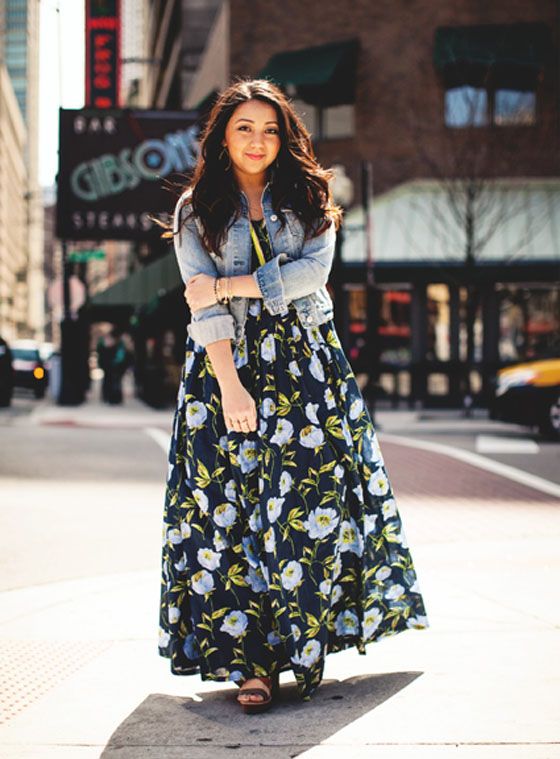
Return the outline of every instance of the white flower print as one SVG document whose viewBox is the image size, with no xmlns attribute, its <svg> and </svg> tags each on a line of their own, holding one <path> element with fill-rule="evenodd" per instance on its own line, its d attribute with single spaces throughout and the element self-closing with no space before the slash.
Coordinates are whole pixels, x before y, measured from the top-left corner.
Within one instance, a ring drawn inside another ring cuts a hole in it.
<svg viewBox="0 0 560 759">
<path fill-rule="evenodd" d="M 347 389 L 347 382 L 343 380 L 340 384 L 339 389 L 340 394 L 343 399 L 346 399 Z"/>
<path fill-rule="evenodd" d="M 249 527 L 253 532 L 257 532 L 262 529 L 262 521 L 261 517 L 260 506 L 257 504 L 249 518 Z"/>
<path fill-rule="evenodd" d="M 354 635 L 358 633 L 359 629 L 359 623 L 357 615 L 352 610 L 345 610 L 338 614 L 335 621 L 335 628 L 337 635 L 341 636 L 348 635 Z"/>
<path fill-rule="evenodd" d="M 282 506 L 286 498 L 277 498 L 273 497 L 268 499 L 267 504 L 267 512 L 268 518 L 271 523 L 275 522 L 280 515 L 282 510 Z"/>
<path fill-rule="evenodd" d="M 313 448 L 321 446 L 324 442 L 324 434 L 322 429 L 313 425 L 308 425 L 302 429 L 299 434 L 299 441 L 304 447 Z"/>
<path fill-rule="evenodd" d="M 335 407 L 336 401 L 335 397 L 331 388 L 327 387 L 324 392 L 324 398 L 327 408 L 331 409 Z"/>
<path fill-rule="evenodd" d="M 193 590 L 198 594 L 203 595 L 214 589 L 215 585 L 213 576 L 207 570 L 203 569 L 193 574 L 191 579 Z"/>
<path fill-rule="evenodd" d="M 344 469 L 339 463 L 334 469 L 334 475 L 339 479 L 343 478 L 344 473 Z"/>
<path fill-rule="evenodd" d="M 340 555 L 339 553 L 336 557 L 333 567 L 333 581 L 337 579 L 340 575 L 342 570 L 342 560 Z"/>
<path fill-rule="evenodd" d="M 387 579 L 391 575 L 392 571 L 391 567 L 384 565 L 377 570 L 375 574 L 375 579 L 379 581 L 383 581 Z"/>
<path fill-rule="evenodd" d="M 315 424 L 319 424 L 319 420 L 317 416 L 317 410 L 319 407 L 319 403 L 308 402 L 305 407 L 305 411 L 306 415 L 310 422 Z"/>
<path fill-rule="evenodd" d="M 214 570 L 219 566 L 221 559 L 221 554 L 213 551 L 208 548 L 199 548 L 197 554 L 197 559 L 200 565 L 205 568 L 210 570 Z"/>
<path fill-rule="evenodd" d="M 276 353 L 274 337 L 270 332 L 262 341 L 261 346 L 261 355 L 264 360 L 268 362 L 274 361 L 276 357 Z"/>
<path fill-rule="evenodd" d="M 377 514 L 365 514 L 363 519 L 364 535 L 366 536 L 373 532 L 375 529 L 377 518 Z"/>
<path fill-rule="evenodd" d="M 389 482 L 382 468 L 380 468 L 371 474 L 368 484 L 368 489 L 370 493 L 380 496 L 388 494 L 389 488 Z"/>
<path fill-rule="evenodd" d="M 413 617 L 409 617 L 407 621 L 407 627 L 414 629 L 423 629 L 429 627 L 429 624 L 427 616 L 418 614 L 418 615 Z"/>
<path fill-rule="evenodd" d="M 170 624 L 174 624 L 179 621 L 180 615 L 180 609 L 174 606 L 170 606 L 168 609 L 168 620 Z"/>
<path fill-rule="evenodd" d="M 353 420 L 357 419 L 362 412 L 364 404 L 362 398 L 358 397 L 351 402 L 349 413 L 349 417 Z"/>
<path fill-rule="evenodd" d="M 292 635 L 295 641 L 299 640 L 301 636 L 301 632 L 300 628 L 296 625 L 292 623 L 291 628 Z"/>
<path fill-rule="evenodd" d="M 327 579 L 320 583 L 319 588 L 319 590 L 323 595 L 328 596 L 331 590 L 332 584 L 331 580 Z"/>
<path fill-rule="evenodd" d="M 264 534 L 264 541 L 265 551 L 269 553 L 274 553 L 275 551 L 276 545 L 274 529 L 275 528 L 269 527 L 267 531 Z"/>
<path fill-rule="evenodd" d="M 187 522 L 183 521 L 180 526 L 181 534 L 182 539 L 186 539 L 190 537 L 192 532 L 191 525 Z"/>
<path fill-rule="evenodd" d="M 321 647 L 319 641 L 315 640 L 311 640 L 306 643 L 301 652 L 300 657 L 300 664 L 305 667 L 310 668 L 319 658 L 321 651 Z"/>
<path fill-rule="evenodd" d="M 182 542 L 183 538 L 180 530 L 176 529 L 177 528 L 173 528 L 168 531 L 167 536 L 170 543 L 176 545 L 174 544 L 179 544 Z"/>
<path fill-rule="evenodd" d="M 281 578 L 282 586 L 287 590 L 291 590 L 295 588 L 301 580 L 303 575 L 302 566 L 298 561 L 292 560 L 287 563 L 281 574 Z"/>
<path fill-rule="evenodd" d="M 207 417 L 207 410 L 204 404 L 199 401 L 192 401 L 187 403 L 185 415 L 187 426 L 193 428 L 198 428 L 202 427 Z"/>
<path fill-rule="evenodd" d="M 346 520 L 341 523 L 339 538 L 340 550 L 342 552 L 350 552 L 354 553 L 358 556 L 361 556 L 363 552 L 363 539 L 358 530 L 357 525 L 354 519 L 350 517 L 350 521 Z"/>
<path fill-rule="evenodd" d="M 249 567 L 248 573 L 245 577 L 245 579 L 255 593 L 266 591 L 268 586 L 261 572 L 260 568 Z"/>
<path fill-rule="evenodd" d="M 270 439 L 271 444 L 283 445 L 287 443 L 293 434 L 293 425 L 289 420 L 282 418 L 277 421 L 275 433 Z"/>
<path fill-rule="evenodd" d="M 364 499 L 364 497 L 363 488 L 361 483 L 359 483 L 353 488 L 352 489 L 353 491 L 356 495 L 359 501 L 363 503 Z"/>
<path fill-rule="evenodd" d="M 222 624 L 220 630 L 227 633 L 233 637 L 237 637 L 241 636 L 247 627 L 248 623 L 247 615 L 242 610 L 233 610 L 225 616 Z"/>
<path fill-rule="evenodd" d="M 369 638 L 379 626 L 383 618 L 383 615 L 380 609 L 376 607 L 373 607 L 365 613 L 363 623 L 363 632 L 364 638 Z"/>
<path fill-rule="evenodd" d="M 213 541 L 214 545 L 214 549 L 217 551 L 223 551 L 229 545 L 218 530 L 215 530 L 214 535 Z"/>
<path fill-rule="evenodd" d="M 333 587 L 331 595 L 331 605 L 335 604 L 339 601 L 342 596 L 343 591 L 341 585 L 337 584 Z"/>
<path fill-rule="evenodd" d="M 244 440 L 241 444 L 239 450 L 239 461 L 241 469 L 243 473 L 248 473 L 255 469 L 258 465 L 257 450 L 257 443 L 253 440 Z"/>
<path fill-rule="evenodd" d="M 194 499 L 202 513 L 207 514 L 209 510 L 209 503 L 208 498 L 204 491 L 199 489 L 195 489 L 192 494 Z"/>
<path fill-rule="evenodd" d="M 279 644 L 281 641 L 281 639 L 277 632 L 273 630 L 273 631 L 269 632 L 267 636 L 267 641 L 270 645 L 274 646 Z"/>
<path fill-rule="evenodd" d="M 397 515 L 397 507 L 396 502 L 394 498 L 390 498 L 385 501 L 382 505 L 382 513 L 384 518 L 387 519 L 393 517 Z"/>
<path fill-rule="evenodd" d="M 385 598 L 391 600 L 395 600 L 401 597 L 405 593 L 405 588 L 400 584 L 396 583 L 389 588 L 384 595 Z"/>
<path fill-rule="evenodd" d="M 288 471 L 284 470 L 281 474 L 279 484 L 280 491 L 280 495 L 284 495 L 291 490 L 292 482 L 292 477 Z"/>
<path fill-rule="evenodd" d="M 261 404 L 261 412 L 263 417 L 268 418 L 276 412 L 276 403 L 272 398 L 268 397 L 264 398 Z"/>
<path fill-rule="evenodd" d="M 163 648 L 167 646 L 169 642 L 171 637 L 169 633 L 165 631 L 160 627 L 159 629 L 158 640 L 158 644 L 160 648 Z"/>
<path fill-rule="evenodd" d="M 300 340 L 302 336 L 302 335 L 301 331 L 297 325 L 293 324 L 292 327 L 292 335 L 296 342 Z"/>
<path fill-rule="evenodd" d="M 230 503 L 223 503 L 218 505 L 214 511 L 213 516 L 215 522 L 218 526 L 226 528 L 234 524 L 237 516 L 237 512 L 234 506 Z"/>
<path fill-rule="evenodd" d="M 339 517 L 334 509 L 318 507 L 311 512 L 308 517 L 302 524 L 308 532 L 310 538 L 315 539 L 315 538 L 322 539 L 334 531 L 339 522 Z"/>
<path fill-rule="evenodd" d="M 323 367 L 316 353 L 313 353 L 310 359 L 309 364 L 309 370 L 312 375 L 320 382 L 325 382 L 325 377 Z"/>
<path fill-rule="evenodd" d="M 227 482 L 225 486 L 224 491 L 225 496 L 229 501 L 234 502 L 236 501 L 237 493 L 237 485 L 234 479 L 230 478 Z"/>
<path fill-rule="evenodd" d="M 302 374 L 296 361 L 292 360 L 288 365 L 288 369 L 291 374 L 296 377 L 298 377 L 302 376 Z"/>
<path fill-rule="evenodd" d="M 219 445 L 222 450 L 227 451 L 228 449 L 228 438 L 227 434 L 223 435 L 219 438 Z"/>
<path fill-rule="evenodd" d="M 175 569 L 179 572 L 183 572 L 186 567 L 187 563 L 186 558 L 186 554 L 185 556 L 184 552 L 179 561 L 174 563 L 174 565 Z"/>
</svg>

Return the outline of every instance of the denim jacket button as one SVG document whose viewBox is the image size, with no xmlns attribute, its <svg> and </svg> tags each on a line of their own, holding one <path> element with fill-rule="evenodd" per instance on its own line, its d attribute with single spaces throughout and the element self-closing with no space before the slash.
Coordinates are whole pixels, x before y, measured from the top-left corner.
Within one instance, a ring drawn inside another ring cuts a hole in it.
<svg viewBox="0 0 560 759">
<path fill-rule="evenodd" d="M 313 321 L 313 319 L 312 315 L 308 315 L 307 317 L 306 315 L 306 321 L 309 323 Z"/>
<path fill-rule="evenodd" d="M 277 221 L 278 217 L 276 214 L 274 214 L 270 216 L 270 220 L 274 222 Z"/>
</svg>

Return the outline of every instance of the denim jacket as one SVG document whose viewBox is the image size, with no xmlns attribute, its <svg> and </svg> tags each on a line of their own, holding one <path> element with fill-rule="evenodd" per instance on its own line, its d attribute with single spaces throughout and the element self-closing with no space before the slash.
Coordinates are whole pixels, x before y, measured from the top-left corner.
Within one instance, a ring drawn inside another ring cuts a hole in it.
<svg viewBox="0 0 560 759">
<path fill-rule="evenodd" d="M 251 272 L 251 243 L 249 205 L 245 192 L 240 193 L 243 212 L 230 228 L 220 250 L 220 257 L 202 245 L 202 226 L 200 220 L 193 216 L 183 223 L 183 204 L 190 191 L 183 194 L 176 205 L 174 215 L 174 246 L 182 278 L 185 284 L 191 276 L 199 272 L 218 277 L 252 274 L 262 294 L 263 306 L 272 314 L 285 314 L 288 310 L 288 303 L 293 302 L 303 327 L 313 327 L 333 317 L 333 303 L 326 287 L 334 255 L 336 235 L 334 222 L 318 237 L 304 240 L 304 227 L 294 212 L 288 208 L 281 209 L 287 221 L 283 231 L 278 217 L 272 207 L 270 186 L 266 184 L 261 199 L 266 227 L 275 257 Z M 195 310 L 187 327 L 188 334 L 202 346 L 221 339 L 232 338 L 237 345 L 244 336 L 245 323 L 250 298 L 243 296 L 233 296 L 228 304 L 217 303 Z"/>
</svg>

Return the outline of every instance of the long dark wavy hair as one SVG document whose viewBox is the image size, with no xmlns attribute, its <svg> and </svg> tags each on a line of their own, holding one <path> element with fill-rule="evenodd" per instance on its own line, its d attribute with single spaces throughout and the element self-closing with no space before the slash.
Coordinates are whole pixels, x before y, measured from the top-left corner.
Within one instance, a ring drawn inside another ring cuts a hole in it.
<svg viewBox="0 0 560 759">
<path fill-rule="evenodd" d="M 274 107 L 278 119 L 281 145 L 276 159 L 267 169 L 267 178 L 270 183 L 272 205 L 281 222 L 282 229 L 286 222 L 282 208 L 290 207 L 303 224 L 306 238 L 317 236 L 333 221 L 337 229 L 341 223 L 342 209 L 334 203 L 329 184 L 333 171 L 321 167 L 316 159 L 308 131 L 282 90 L 266 79 L 239 78 L 221 92 L 209 115 L 200 139 L 200 154 L 191 179 L 184 190 L 192 190 L 183 203 L 190 208 L 186 218 L 193 214 L 200 219 L 204 232 L 202 241 L 206 248 L 219 254 L 229 228 L 242 212 L 240 193 L 228 153 L 222 149 L 227 124 L 237 106 L 252 99 L 260 100 Z"/>
</svg>

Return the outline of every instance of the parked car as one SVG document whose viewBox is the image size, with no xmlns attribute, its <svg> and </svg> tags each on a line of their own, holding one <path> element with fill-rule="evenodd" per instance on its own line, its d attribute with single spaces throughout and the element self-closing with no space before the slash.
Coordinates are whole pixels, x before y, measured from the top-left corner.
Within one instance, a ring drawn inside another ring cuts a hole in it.
<svg viewBox="0 0 560 759">
<path fill-rule="evenodd" d="M 10 405 L 13 393 L 14 381 L 14 373 L 12 363 L 12 353 L 6 341 L 0 336 L 0 407 Z"/>
<path fill-rule="evenodd" d="M 12 359 L 12 363 L 14 371 L 14 385 L 17 387 L 27 388 L 33 391 L 36 398 L 43 398 L 45 394 L 48 384 L 48 376 L 44 361 L 41 356 L 39 344 L 32 340 L 18 340 L 11 343 Z"/>
<path fill-rule="evenodd" d="M 490 411 L 491 418 L 530 426 L 537 426 L 542 434 L 549 438 L 560 440 L 560 358 L 555 358 L 528 362 L 504 368 L 497 373 L 494 398 Z"/>
</svg>

